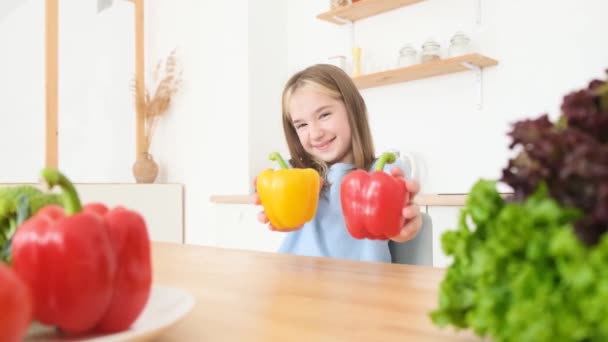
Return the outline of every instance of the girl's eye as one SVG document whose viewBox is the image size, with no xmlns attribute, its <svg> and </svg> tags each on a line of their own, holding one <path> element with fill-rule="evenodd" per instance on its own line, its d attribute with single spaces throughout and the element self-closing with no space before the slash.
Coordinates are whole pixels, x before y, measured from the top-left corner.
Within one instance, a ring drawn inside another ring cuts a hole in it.
<svg viewBox="0 0 608 342">
<path fill-rule="evenodd" d="M 305 126 L 307 125 L 304 123 L 300 123 L 295 125 L 295 129 L 297 130 L 304 127 Z"/>
<path fill-rule="evenodd" d="M 328 116 L 332 113 L 327 112 L 322 114 L 321 113 L 320 118 L 323 118 Z"/>
</svg>

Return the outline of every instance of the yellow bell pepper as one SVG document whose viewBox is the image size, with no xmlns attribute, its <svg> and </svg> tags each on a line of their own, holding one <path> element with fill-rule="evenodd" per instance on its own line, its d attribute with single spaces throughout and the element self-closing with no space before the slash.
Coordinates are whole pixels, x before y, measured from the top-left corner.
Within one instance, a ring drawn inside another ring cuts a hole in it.
<svg viewBox="0 0 608 342">
<path fill-rule="evenodd" d="M 256 187 L 261 203 L 268 218 L 271 224 L 276 230 L 283 231 L 291 231 L 299 228 L 314 217 L 317 208 L 320 185 L 320 176 L 318 172 L 311 168 L 302 169 L 298 168 L 289 169 L 288 166 L 279 153 L 275 152 L 270 154 L 270 160 L 277 161 L 282 169 L 276 170 L 267 169 L 261 172 L 258 176 L 256 182 Z"/>
</svg>

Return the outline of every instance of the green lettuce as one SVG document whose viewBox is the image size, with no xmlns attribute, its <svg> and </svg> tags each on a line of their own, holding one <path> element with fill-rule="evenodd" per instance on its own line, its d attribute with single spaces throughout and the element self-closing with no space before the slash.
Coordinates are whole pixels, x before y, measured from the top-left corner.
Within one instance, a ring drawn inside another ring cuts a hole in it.
<svg viewBox="0 0 608 342">
<path fill-rule="evenodd" d="M 445 232 L 442 236 L 443 251 L 454 260 L 447 270 L 440 287 L 438 308 L 430 313 L 432 321 L 440 327 L 451 325 L 459 329 L 471 329 L 478 335 L 500 341 L 608 341 L 608 239 L 605 234 L 595 246 L 588 246 L 575 236 L 573 225 L 582 215 L 579 209 L 562 206 L 551 197 L 546 186 L 542 183 L 523 201 L 506 202 L 498 193 L 494 181 L 480 180 L 473 187 L 460 216 L 457 229 Z"/>
</svg>

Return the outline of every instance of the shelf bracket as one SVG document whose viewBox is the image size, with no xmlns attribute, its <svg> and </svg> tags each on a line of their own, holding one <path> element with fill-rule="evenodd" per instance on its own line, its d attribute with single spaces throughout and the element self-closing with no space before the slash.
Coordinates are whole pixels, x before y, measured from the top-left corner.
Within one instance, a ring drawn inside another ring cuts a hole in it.
<svg viewBox="0 0 608 342">
<path fill-rule="evenodd" d="M 482 68 L 469 62 L 464 62 L 460 64 L 470 70 L 474 73 L 475 77 L 477 100 L 477 107 L 479 110 L 482 109 L 483 105 L 483 85 L 482 72 Z"/>
<path fill-rule="evenodd" d="M 339 16 L 333 16 L 332 18 L 336 21 L 341 23 L 344 24 L 352 24 L 352 21 L 351 21 L 347 19 L 345 19 Z"/>
</svg>

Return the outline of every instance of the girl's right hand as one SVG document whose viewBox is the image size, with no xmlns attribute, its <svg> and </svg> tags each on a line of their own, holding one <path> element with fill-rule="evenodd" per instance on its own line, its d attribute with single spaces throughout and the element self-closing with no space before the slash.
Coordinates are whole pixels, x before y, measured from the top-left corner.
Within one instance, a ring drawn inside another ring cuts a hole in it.
<svg viewBox="0 0 608 342">
<path fill-rule="evenodd" d="M 277 230 L 273 225 L 269 223 L 269 220 L 264 211 L 260 211 L 262 212 L 258 212 L 257 218 L 260 223 L 267 224 L 268 228 L 272 231 L 277 231 Z M 261 202 L 259 197 L 256 192 L 255 197 L 255 205 L 261 205 Z M 298 227 L 298 229 L 300 228 L 302 227 Z"/>
<path fill-rule="evenodd" d="M 260 223 L 267 224 L 268 228 L 272 231 L 277 231 L 277 229 L 269 223 L 269 220 L 264 211 L 262 211 L 258 213 L 257 218 Z M 257 205 L 261 205 L 261 201 L 259 196 L 256 190 L 254 204 Z M 256 189 L 256 185 L 257 177 L 253 180 L 254 189 Z"/>
<path fill-rule="evenodd" d="M 257 218 L 260 223 L 267 224 L 268 228 L 272 231 L 280 231 L 275 228 L 270 222 L 264 211 L 262 211 L 258 213 Z M 261 205 L 261 201 L 256 191 L 255 196 L 254 204 L 257 205 Z M 319 191 L 320 192 L 323 186 L 323 181 L 321 178 L 320 182 L 320 186 Z M 257 176 L 253 181 L 254 189 L 256 188 L 256 184 Z M 304 226 L 303 225 L 293 229 L 296 230 L 300 229 Z"/>
</svg>

